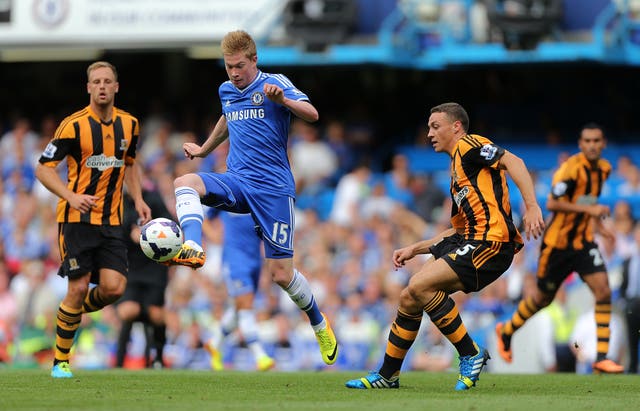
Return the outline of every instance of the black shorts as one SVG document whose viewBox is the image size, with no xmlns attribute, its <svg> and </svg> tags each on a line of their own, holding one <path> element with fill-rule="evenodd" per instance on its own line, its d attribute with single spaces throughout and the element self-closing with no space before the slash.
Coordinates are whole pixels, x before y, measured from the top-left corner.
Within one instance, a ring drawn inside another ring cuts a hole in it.
<svg viewBox="0 0 640 411">
<path fill-rule="evenodd" d="M 560 249 L 548 246 L 544 242 L 541 246 L 537 276 L 539 289 L 546 293 L 555 293 L 564 281 L 571 273 L 576 272 L 582 277 L 597 272 L 606 272 L 606 265 L 596 243 L 592 242 L 586 242 L 583 249 Z"/>
<path fill-rule="evenodd" d="M 444 259 L 459 277 L 464 286 L 464 292 L 468 293 L 480 290 L 500 277 L 511 265 L 515 252 L 515 243 L 474 240 L 466 240 L 461 234 L 455 234 L 444 239 L 431 247 L 431 252 L 434 257 Z"/>
<path fill-rule="evenodd" d="M 91 273 L 91 283 L 99 284 L 99 269 L 106 268 L 115 270 L 126 276 L 128 269 L 127 249 L 124 239 L 122 226 L 102 226 L 79 223 L 59 223 L 58 230 L 58 239 L 62 263 L 58 273 L 61 277 L 78 278 Z"/>
<path fill-rule="evenodd" d="M 148 306 L 150 305 L 164 307 L 165 299 L 165 285 L 160 283 L 160 285 L 137 282 L 129 282 L 122 297 L 118 302 L 119 303 L 126 301 L 131 301 L 139 303 L 142 306 Z"/>
</svg>

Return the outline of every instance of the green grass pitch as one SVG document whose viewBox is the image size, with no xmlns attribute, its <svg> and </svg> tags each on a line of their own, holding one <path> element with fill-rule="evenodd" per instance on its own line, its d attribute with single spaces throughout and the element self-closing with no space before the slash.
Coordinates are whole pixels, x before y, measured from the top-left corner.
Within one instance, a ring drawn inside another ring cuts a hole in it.
<svg viewBox="0 0 640 411">
<path fill-rule="evenodd" d="M 0 411 L 23 410 L 124 410 L 128 411 L 143 410 L 237 410 L 250 411 L 363 410 L 370 411 L 449 410 L 490 411 L 513 410 L 637 410 L 640 406 L 640 375 L 576 375 L 570 374 L 510 375 L 483 373 L 476 387 L 466 392 L 454 392 L 453 387 L 457 376 L 452 373 L 407 372 L 401 376 L 401 388 L 397 390 L 351 390 L 344 387 L 344 381 L 364 375 L 358 372 L 219 372 L 168 370 L 155 371 L 147 370 L 132 371 L 122 370 L 89 371 L 77 370 L 73 379 L 55 380 L 50 377 L 47 370 L 22 370 L 0 369 Z"/>
</svg>

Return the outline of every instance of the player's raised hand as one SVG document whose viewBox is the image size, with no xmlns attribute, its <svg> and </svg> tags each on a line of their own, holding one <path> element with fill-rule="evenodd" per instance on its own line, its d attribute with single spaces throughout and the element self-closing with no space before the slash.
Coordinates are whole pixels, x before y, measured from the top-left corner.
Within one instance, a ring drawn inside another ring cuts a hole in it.
<svg viewBox="0 0 640 411">
<path fill-rule="evenodd" d="M 536 205 L 527 207 L 525 212 L 523 216 L 523 223 L 525 231 L 525 236 L 527 240 L 536 239 L 542 235 L 545 227 L 545 224 L 540 207 L 536 203 Z"/>
<path fill-rule="evenodd" d="M 284 93 L 282 89 L 278 85 L 274 84 L 265 83 L 263 87 L 263 91 L 268 99 L 278 104 L 284 104 Z"/>
</svg>

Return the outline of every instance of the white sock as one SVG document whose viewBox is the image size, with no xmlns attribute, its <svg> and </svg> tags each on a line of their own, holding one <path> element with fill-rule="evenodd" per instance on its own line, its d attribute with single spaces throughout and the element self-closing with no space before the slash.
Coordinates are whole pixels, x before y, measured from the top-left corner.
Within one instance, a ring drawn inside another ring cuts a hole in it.
<svg viewBox="0 0 640 411">
<path fill-rule="evenodd" d="M 238 322 L 239 330 L 252 353 L 256 359 L 266 355 L 264 350 L 258 339 L 257 325 L 254 310 L 238 310 Z"/>
<path fill-rule="evenodd" d="M 298 270 L 294 269 L 294 274 L 292 280 L 285 290 L 294 303 L 309 316 L 311 324 L 315 332 L 325 328 L 326 327 L 324 319 L 322 316 L 316 303 L 310 286 L 306 278 Z"/>
<path fill-rule="evenodd" d="M 204 213 L 200 198 L 196 190 L 190 187 L 184 186 L 175 188 L 176 204 L 176 212 L 179 223 L 183 231 L 185 242 L 192 246 L 197 245 L 198 251 L 202 251 L 201 245 L 202 237 L 202 226 L 204 219 Z"/>
<path fill-rule="evenodd" d="M 230 305 L 224 312 L 220 321 L 223 334 L 226 336 L 230 334 L 235 329 L 238 327 L 238 320 L 237 313 L 234 306 Z"/>
</svg>

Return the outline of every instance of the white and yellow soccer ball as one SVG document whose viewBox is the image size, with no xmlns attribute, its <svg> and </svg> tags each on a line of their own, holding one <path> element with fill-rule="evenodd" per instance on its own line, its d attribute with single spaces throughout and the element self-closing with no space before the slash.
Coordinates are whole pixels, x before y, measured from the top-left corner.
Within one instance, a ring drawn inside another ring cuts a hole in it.
<svg viewBox="0 0 640 411">
<path fill-rule="evenodd" d="M 140 237 L 140 246 L 145 255 L 149 258 L 157 262 L 166 262 L 175 256 L 179 251 L 183 242 L 183 234 L 179 225 L 172 220 L 165 218 L 154 218 L 142 227 Z"/>
</svg>

